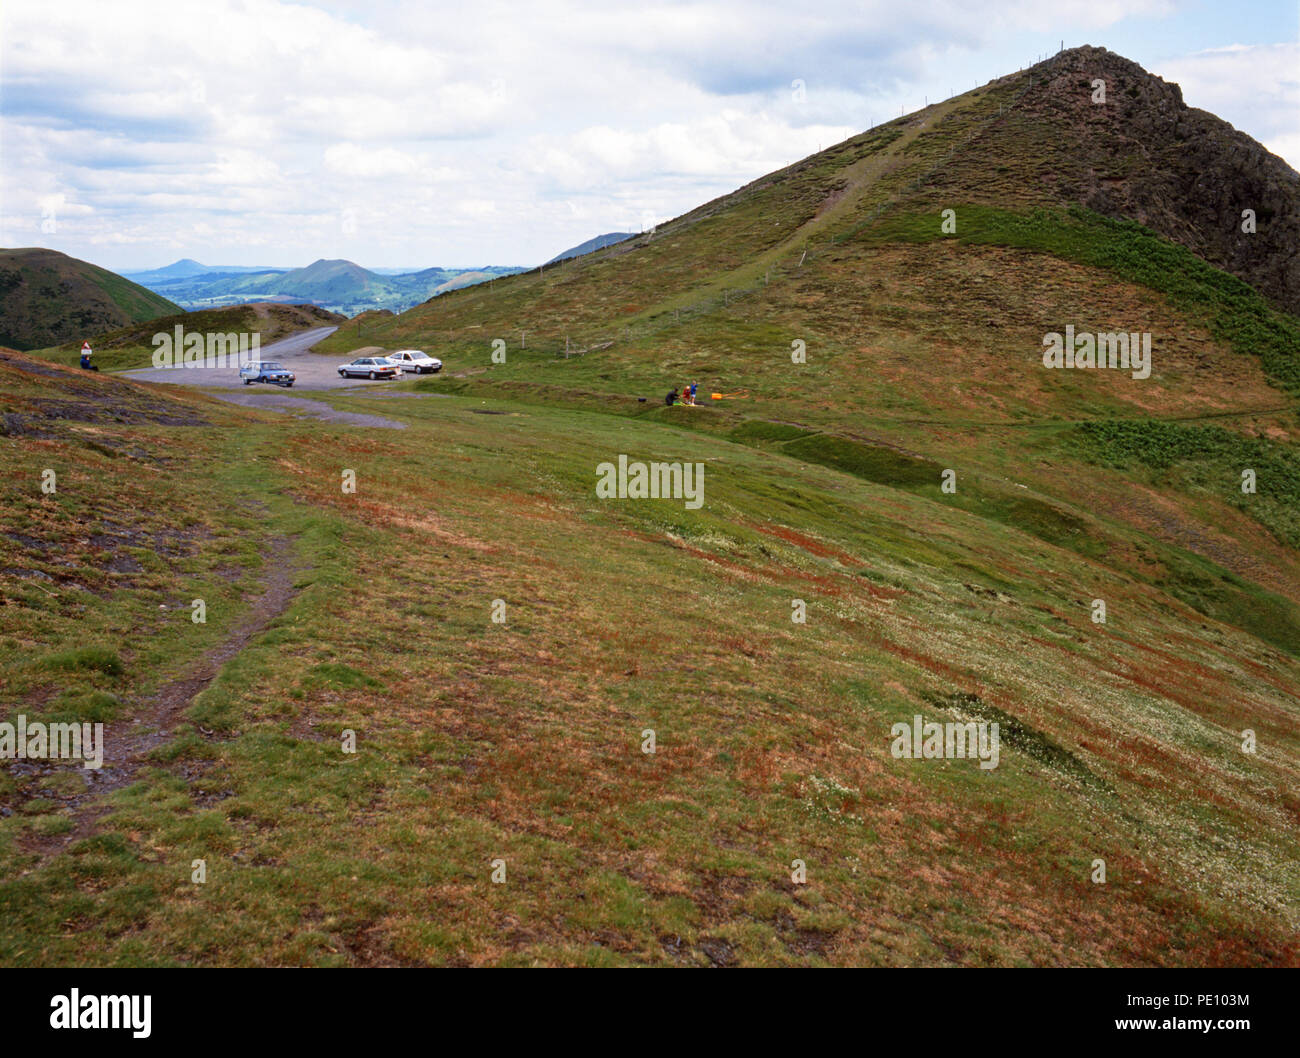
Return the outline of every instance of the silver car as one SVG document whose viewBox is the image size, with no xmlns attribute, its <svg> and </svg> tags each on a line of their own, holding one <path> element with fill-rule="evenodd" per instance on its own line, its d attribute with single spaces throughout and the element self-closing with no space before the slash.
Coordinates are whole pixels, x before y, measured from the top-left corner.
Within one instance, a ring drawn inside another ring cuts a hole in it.
<svg viewBox="0 0 1300 1058">
<path fill-rule="evenodd" d="M 384 357 L 361 357 L 338 367 L 338 373 L 341 378 L 356 377 L 365 377 L 370 379 L 393 378 L 399 374 L 399 368 Z"/>
</svg>

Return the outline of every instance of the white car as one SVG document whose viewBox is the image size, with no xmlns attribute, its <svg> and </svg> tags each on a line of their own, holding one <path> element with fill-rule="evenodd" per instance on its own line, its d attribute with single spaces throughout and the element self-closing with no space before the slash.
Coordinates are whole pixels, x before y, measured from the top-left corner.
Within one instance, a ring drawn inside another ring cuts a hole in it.
<svg viewBox="0 0 1300 1058">
<path fill-rule="evenodd" d="M 387 354 L 386 359 L 395 364 L 404 372 L 421 374 L 439 372 L 443 366 L 441 360 L 429 356 L 420 350 L 403 350 Z"/>
</svg>

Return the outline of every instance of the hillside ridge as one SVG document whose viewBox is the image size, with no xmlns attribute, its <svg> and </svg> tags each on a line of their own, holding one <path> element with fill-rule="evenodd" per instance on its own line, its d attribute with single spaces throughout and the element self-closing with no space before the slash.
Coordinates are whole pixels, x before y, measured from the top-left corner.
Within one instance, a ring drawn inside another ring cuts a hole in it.
<svg viewBox="0 0 1300 1058">
<path fill-rule="evenodd" d="M 132 281 L 99 266 L 50 249 L 33 247 L 0 250 L 0 345 L 27 351 L 67 341 L 89 338 L 102 331 L 181 311 L 178 305 Z"/>
</svg>

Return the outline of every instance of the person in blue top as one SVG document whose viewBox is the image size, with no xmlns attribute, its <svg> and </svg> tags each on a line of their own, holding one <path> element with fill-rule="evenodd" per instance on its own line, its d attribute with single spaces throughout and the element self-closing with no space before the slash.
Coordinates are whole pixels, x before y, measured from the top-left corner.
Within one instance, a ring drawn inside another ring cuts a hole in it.
<svg viewBox="0 0 1300 1058">
<path fill-rule="evenodd" d="M 690 396 L 692 405 L 696 402 L 697 383 L 693 382 L 689 386 L 690 392 Z"/>
</svg>

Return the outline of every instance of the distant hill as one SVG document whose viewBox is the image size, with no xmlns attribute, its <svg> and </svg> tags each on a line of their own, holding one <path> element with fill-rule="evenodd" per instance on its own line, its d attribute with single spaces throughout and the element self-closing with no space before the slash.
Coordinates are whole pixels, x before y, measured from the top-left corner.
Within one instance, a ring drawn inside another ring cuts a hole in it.
<svg viewBox="0 0 1300 1058">
<path fill-rule="evenodd" d="M 334 302 L 369 298 L 387 290 L 395 279 L 379 276 L 350 261 L 341 259 L 331 260 L 319 259 L 308 266 L 285 273 L 274 280 L 276 293 L 282 295 L 308 297 L 318 301 Z"/>
<path fill-rule="evenodd" d="M 209 272 L 209 268 L 192 259 L 180 259 L 171 265 L 149 272 L 141 274 L 160 277 L 189 276 Z"/>
<path fill-rule="evenodd" d="M 53 250 L 41 248 L 0 249 L 0 344 L 25 351 L 80 339 L 117 327 L 178 312 L 180 307 L 166 298 L 118 274 Z"/>
<path fill-rule="evenodd" d="M 320 259 L 303 268 L 217 271 L 187 259 L 149 273 L 134 273 L 133 278 L 184 308 L 194 310 L 258 301 L 311 303 L 348 316 L 372 310 L 402 311 L 446 291 L 523 270 L 515 267 L 489 266 L 480 269 L 435 267 L 403 274 L 381 274 L 344 259 Z"/>
<path fill-rule="evenodd" d="M 575 257 L 598 250 L 630 238 L 637 233 L 623 233 L 615 232 L 599 235 L 561 253 L 546 262 L 548 264 Z"/>
<path fill-rule="evenodd" d="M 253 273 L 279 273 L 290 269 L 261 266 L 208 266 L 189 258 L 185 258 L 158 269 L 122 272 L 124 276 L 144 285 L 156 282 L 165 282 L 171 280 L 188 279 L 199 276 L 234 275 Z"/>
</svg>

